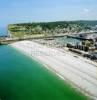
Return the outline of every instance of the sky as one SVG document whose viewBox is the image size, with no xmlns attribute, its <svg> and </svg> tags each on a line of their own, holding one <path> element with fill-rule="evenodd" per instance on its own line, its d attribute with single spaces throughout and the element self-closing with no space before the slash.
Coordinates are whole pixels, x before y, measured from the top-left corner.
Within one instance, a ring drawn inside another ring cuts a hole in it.
<svg viewBox="0 0 97 100">
<path fill-rule="evenodd" d="M 7 26 L 8 24 L 15 23 L 32 22 L 42 22 L 47 21 L 45 22 L 52 21 L 57 21 L 74 20 L 97 20 L 97 0 L 0 0 L 0 26 Z"/>
</svg>

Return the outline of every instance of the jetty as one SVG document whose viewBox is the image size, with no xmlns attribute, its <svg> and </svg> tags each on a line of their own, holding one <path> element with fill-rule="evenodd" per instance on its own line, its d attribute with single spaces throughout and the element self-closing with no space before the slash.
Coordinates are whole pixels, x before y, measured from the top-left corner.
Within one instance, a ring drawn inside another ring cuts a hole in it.
<svg viewBox="0 0 97 100">
<path fill-rule="evenodd" d="M 45 39 L 50 40 L 56 38 L 67 36 L 67 34 L 63 34 L 59 35 L 55 35 L 51 36 L 53 35 L 49 36 L 42 36 L 44 35 L 40 36 L 41 35 L 37 36 L 31 36 L 27 37 L 15 38 L 4 38 L 0 39 L 0 45 L 4 45 L 13 43 L 19 41 L 28 40 L 41 39 Z"/>
</svg>

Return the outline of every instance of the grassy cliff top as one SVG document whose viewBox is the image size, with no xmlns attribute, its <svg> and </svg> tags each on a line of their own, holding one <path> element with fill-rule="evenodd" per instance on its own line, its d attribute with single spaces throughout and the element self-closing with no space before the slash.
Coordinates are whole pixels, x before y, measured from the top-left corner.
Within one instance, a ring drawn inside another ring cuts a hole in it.
<svg viewBox="0 0 97 100">
<path fill-rule="evenodd" d="M 62 21 L 52 22 L 48 22 L 32 23 L 26 23 L 10 24 L 8 27 L 8 29 L 12 35 L 17 37 L 29 35 L 44 34 L 48 35 L 49 34 L 57 34 L 64 33 L 75 32 L 79 32 L 84 31 L 91 30 L 97 25 L 97 21 L 85 21 L 79 20 L 81 21 Z"/>
</svg>

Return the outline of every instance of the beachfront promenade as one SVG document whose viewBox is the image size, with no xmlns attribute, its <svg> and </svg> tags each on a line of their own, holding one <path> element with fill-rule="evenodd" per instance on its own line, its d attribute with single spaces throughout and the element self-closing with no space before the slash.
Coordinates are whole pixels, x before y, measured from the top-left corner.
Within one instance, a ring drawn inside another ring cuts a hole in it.
<svg viewBox="0 0 97 100">
<path fill-rule="evenodd" d="M 37 43 L 30 41 L 20 41 L 22 42 L 17 42 L 10 45 L 16 48 L 22 52 L 26 53 L 27 55 L 31 56 L 37 60 L 41 63 L 45 65 L 45 67 L 54 72 L 63 79 L 67 81 L 75 87 L 76 87 L 82 92 L 85 94 L 87 94 L 92 97 L 97 99 L 97 68 L 94 66 L 83 60 L 79 59 L 80 58 L 75 57 L 68 52 L 67 51 L 63 52 L 61 50 L 54 48 L 47 47 Z"/>
</svg>

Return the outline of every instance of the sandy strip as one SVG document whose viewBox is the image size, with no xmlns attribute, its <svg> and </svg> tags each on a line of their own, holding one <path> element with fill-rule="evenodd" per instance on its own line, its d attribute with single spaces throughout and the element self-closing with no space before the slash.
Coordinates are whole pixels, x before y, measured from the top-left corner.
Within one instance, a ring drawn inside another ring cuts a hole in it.
<svg viewBox="0 0 97 100">
<path fill-rule="evenodd" d="M 37 43 L 30 41 L 20 41 L 22 42 L 17 42 L 10 45 L 16 48 L 22 52 L 23 52 L 33 57 L 34 57 L 41 62 L 46 65 L 50 66 L 50 68 L 54 71 L 58 73 L 58 75 L 59 75 L 65 79 L 69 80 L 72 83 L 76 86 L 80 88 L 84 93 L 86 93 L 91 96 L 95 98 L 97 98 L 97 68 L 91 64 L 88 63 L 83 61 L 83 60 L 77 58 L 72 55 L 71 56 L 68 52 L 64 53 L 58 50 L 58 49 L 47 47 Z"/>
</svg>

